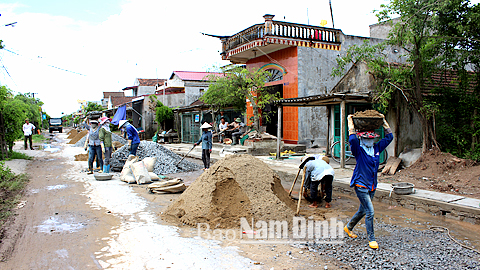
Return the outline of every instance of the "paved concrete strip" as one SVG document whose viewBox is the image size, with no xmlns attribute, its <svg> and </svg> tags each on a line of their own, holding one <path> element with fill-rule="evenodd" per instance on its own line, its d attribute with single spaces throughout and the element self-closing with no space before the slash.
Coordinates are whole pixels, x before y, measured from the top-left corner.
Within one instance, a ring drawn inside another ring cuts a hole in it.
<svg viewBox="0 0 480 270">
<path fill-rule="evenodd" d="M 465 198 L 466 197 L 454 195 L 425 190 L 415 189 L 415 193 L 410 195 L 412 196 L 421 198 L 425 198 L 444 202 L 448 202 L 448 203 L 460 200 Z"/>
<path fill-rule="evenodd" d="M 471 207 L 475 208 L 480 209 L 480 201 L 479 199 L 469 198 L 464 198 L 457 201 L 451 203 L 453 204 L 457 204 L 458 205 Z"/>
</svg>

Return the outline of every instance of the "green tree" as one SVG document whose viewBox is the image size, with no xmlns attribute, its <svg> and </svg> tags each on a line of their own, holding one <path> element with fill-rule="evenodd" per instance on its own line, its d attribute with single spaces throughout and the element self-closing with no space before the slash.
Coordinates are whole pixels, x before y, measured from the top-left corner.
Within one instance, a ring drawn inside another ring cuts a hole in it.
<svg viewBox="0 0 480 270">
<path fill-rule="evenodd" d="M 263 70 L 250 69 L 239 67 L 223 71 L 223 75 L 212 75 L 208 78 L 212 83 L 204 95 L 200 99 L 217 110 L 228 106 L 232 106 L 237 109 L 245 111 L 246 109 L 247 100 L 250 101 L 253 111 L 254 118 L 253 125 L 256 130 L 260 130 L 260 124 L 261 110 L 268 104 L 276 100 L 280 99 L 279 93 L 270 93 L 265 86 L 269 73 Z"/>
<path fill-rule="evenodd" d="M 367 43 L 360 46 L 352 46 L 347 50 L 347 54 L 337 59 L 338 67 L 333 73 L 338 76 L 351 62 L 365 61 L 379 83 L 373 99 L 384 107 L 389 105 L 395 91 L 400 91 L 421 120 L 423 135 L 423 151 L 432 148 L 439 148 L 439 144 L 448 151 L 459 154 L 470 144 L 472 152 L 477 144 L 476 139 L 478 135 L 479 123 L 477 114 L 479 101 L 479 40 L 478 33 L 480 18 L 478 5 L 471 6 L 468 0 L 439 1 L 429 0 L 412 1 L 407 0 L 393 0 L 387 5 L 381 5 L 382 10 L 377 13 L 379 20 L 393 25 L 388 40 L 379 45 L 371 46 Z M 397 46 L 406 50 L 407 64 L 401 65 L 386 62 L 386 50 L 390 46 Z M 454 81 L 438 81 L 437 74 L 448 74 Z M 392 16 L 401 16 L 395 24 L 390 20 Z M 438 86 L 431 91 L 426 89 L 426 84 Z M 470 72 L 472 66 L 475 72 Z"/>
<path fill-rule="evenodd" d="M 160 129 L 160 124 L 163 131 L 164 129 L 165 131 L 165 121 L 173 118 L 173 113 L 172 109 L 167 106 L 163 105 L 163 103 L 159 101 L 155 95 L 151 95 L 150 97 L 151 101 L 155 103 L 155 108 L 156 120 L 158 124 L 157 129 L 157 133 L 158 133 Z"/>
<path fill-rule="evenodd" d="M 86 112 L 95 111 L 103 111 L 103 107 L 99 104 L 94 102 L 88 102 L 86 107 L 85 110 Z"/>
</svg>

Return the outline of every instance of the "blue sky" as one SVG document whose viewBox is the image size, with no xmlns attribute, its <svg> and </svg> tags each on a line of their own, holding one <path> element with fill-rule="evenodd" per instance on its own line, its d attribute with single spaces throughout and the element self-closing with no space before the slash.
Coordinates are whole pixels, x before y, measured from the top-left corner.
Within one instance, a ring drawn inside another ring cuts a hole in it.
<svg viewBox="0 0 480 270">
<path fill-rule="evenodd" d="M 194 1 L 190 0 L 176 1 L 141 0 L 85 0 L 81 1 L 39 0 L 3 0 L 0 4 L 0 25 L 18 21 L 15 27 L 0 27 L 0 36 L 7 50 L 0 50 L 0 84 L 22 93 L 33 92 L 45 103 L 44 108 L 50 116 L 60 116 L 62 112 L 69 114 L 80 108 L 77 100 L 101 100 L 103 91 L 119 91 L 123 88 L 134 84 L 135 78 L 168 78 L 173 70 L 196 71 L 205 71 L 213 67 L 228 64 L 218 55 L 222 45 L 218 39 L 201 35 L 201 32 L 219 35 L 232 35 L 254 24 L 263 23 L 263 14 L 275 14 L 275 20 L 306 24 L 319 25 L 322 19 L 328 21 L 327 27 L 332 27 L 329 10 L 328 0 L 297 0 L 294 5 L 281 1 L 274 2 L 245 0 L 240 2 L 217 0 Z M 336 28 L 340 29 L 347 35 L 369 36 L 369 25 L 378 22 L 371 10 L 378 9 L 384 0 L 359 1 L 355 0 L 332 0 Z"/>
</svg>

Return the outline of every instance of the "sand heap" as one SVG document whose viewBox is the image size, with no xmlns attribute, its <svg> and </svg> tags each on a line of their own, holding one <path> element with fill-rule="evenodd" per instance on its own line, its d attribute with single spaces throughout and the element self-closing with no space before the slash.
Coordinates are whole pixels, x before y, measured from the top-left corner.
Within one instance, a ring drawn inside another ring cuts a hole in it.
<svg viewBox="0 0 480 270">
<path fill-rule="evenodd" d="M 209 223 L 212 228 L 238 228 L 241 217 L 267 221 L 272 220 L 285 220 L 290 223 L 294 214 L 295 204 L 283 187 L 280 179 L 264 162 L 250 155 L 231 155 L 215 163 L 209 170 L 205 172 L 172 204 L 166 209 L 165 216 L 195 227 L 197 223 Z"/>
<path fill-rule="evenodd" d="M 76 143 L 85 136 L 88 132 L 87 130 L 84 130 L 80 132 L 67 143 L 70 144 L 74 144 Z"/>
<path fill-rule="evenodd" d="M 78 133 L 79 132 L 75 129 L 73 129 L 68 132 L 69 136 L 68 135 L 67 139 L 71 139 L 75 137 Z"/>
<path fill-rule="evenodd" d="M 359 111 L 352 115 L 355 117 L 365 118 L 378 117 L 382 117 L 382 114 L 375 110 L 367 110 L 365 111 Z"/>
</svg>

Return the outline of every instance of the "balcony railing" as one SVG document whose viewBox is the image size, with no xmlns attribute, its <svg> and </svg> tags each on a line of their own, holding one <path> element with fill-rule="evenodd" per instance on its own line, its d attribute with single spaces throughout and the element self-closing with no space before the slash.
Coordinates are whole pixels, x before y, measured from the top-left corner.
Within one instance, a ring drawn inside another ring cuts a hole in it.
<svg viewBox="0 0 480 270">
<path fill-rule="evenodd" d="M 263 39 L 265 37 L 276 37 L 288 39 L 308 41 L 312 42 L 335 43 L 340 43 L 339 38 L 340 30 L 333 29 L 308 25 L 296 24 L 277 21 L 267 21 L 263 24 L 254 25 L 228 38 L 223 41 L 223 51 L 225 52 L 255 40 Z"/>
</svg>

